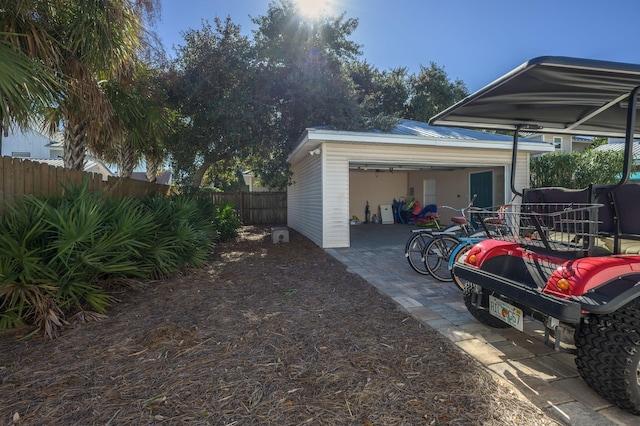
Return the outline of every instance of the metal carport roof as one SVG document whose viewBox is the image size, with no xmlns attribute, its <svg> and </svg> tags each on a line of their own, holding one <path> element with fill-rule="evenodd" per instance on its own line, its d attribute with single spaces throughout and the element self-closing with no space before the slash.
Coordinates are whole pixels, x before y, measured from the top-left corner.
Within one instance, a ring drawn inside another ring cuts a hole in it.
<svg viewBox="0 0 640 426">
<path fill-rule="evenodd" d="M 432 118 L 428 123 L 435 125 L 511 130 L 530 129 L 545 133 L 557 133 L 614 137 L 625 137 L 626 133 L 628 97 L 640 84 L 640 65 L 564 57 L 544 56 L 529 61 Z M 639 134 L 640 128 L 637 123 L 634 127 L 635 136 Z"/>
</svg>

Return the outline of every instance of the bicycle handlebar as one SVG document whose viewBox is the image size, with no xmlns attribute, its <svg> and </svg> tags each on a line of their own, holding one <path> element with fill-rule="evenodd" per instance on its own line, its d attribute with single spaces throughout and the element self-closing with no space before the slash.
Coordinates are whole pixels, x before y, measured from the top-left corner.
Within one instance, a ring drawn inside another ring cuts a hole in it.
<svg viewBox="0 0 640 426">
<path fill-rule="evenodd" d="M 470 210 L 476 212 L 496 213 L 499 211 L 489 210 L 488 210 L 484 208 L 476 207 L 471 204 L 469 206 L 458 209 L 451 206 L 446 205 L 438 206 L 438 208 L 444 208 L 459 212 L 463 215 L 468 211 Z M 509 208 L 513 205 L 510 204 L 500 205 L 500 210 L 507 208 Z"/>
</svg>

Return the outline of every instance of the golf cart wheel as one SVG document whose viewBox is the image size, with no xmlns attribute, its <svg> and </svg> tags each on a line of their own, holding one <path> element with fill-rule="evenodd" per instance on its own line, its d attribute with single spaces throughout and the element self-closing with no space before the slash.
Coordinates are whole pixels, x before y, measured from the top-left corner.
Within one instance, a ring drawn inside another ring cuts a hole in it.
<svg viewBox="0 0 640 426">
<path fill-rule="evenodd" d="M 509 328 L 509 325 L 492 315 L 491 314 L 488 309 L 482 309 L 473 304 L 476 296 L 474 292 L 475 284 L 467 282 L 464 287 L 463 294 L 465 304 L 469 312 L 482 323 L 493 328 Z"/>
<path fill-rule="evenodd" d="M 640 414 L 640 303 L 634 301 L 614 313 L 602 315 L 592 315 L 582 321 L 575 333 L 575 343 L 577 350 L 576 364 L 581 376 L 590 387 L 610 402 L 636 415 Z"/>
</svg>

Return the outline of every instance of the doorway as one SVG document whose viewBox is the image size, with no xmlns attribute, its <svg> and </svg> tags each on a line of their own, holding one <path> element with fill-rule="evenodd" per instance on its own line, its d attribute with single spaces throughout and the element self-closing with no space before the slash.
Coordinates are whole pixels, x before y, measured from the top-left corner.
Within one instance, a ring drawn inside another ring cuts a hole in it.
<svg viewBox="0 0 640 426">
<path fill-rule="evenodd" d="M 475 193 L 478 197 L 475 199 L 474 206 L 479 207 L 488 207 L 492 206 L 494 202 L 493 191 L 493 171 L 486 171 L 484 172 L 478 172 L 470 173 L 469 178 L 470 197 L 471 199 Z"/>
</svg>

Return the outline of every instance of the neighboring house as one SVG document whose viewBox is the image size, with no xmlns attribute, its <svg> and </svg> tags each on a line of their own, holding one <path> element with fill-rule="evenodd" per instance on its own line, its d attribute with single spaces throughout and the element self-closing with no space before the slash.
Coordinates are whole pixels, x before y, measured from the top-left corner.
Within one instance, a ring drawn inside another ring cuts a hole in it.
<svg viewBox="0 0 640 426">
<path fill-rule="evenodd" d="M 96 159 L 91 157 L 87 156 L 85 161 L 85 165 L 83 169 L 84 172 L 102 174 L 102 181 L 107 181 L 109 177 L 114 175 L 103 163 Z M 61 158 L 55 159 L 27 158 L 26 159 L 36 162 L 48 164 L 48 165 L 58 167 L 64 167 L 64 163 Z"/>
<path fill-rule="evenodd" d="M 160 184 L 171 186 L 172 184 L 172 173 L 169 171 L 164 171 L 157 175 L 155 183 Z M 146 172 L 133 172 L 129 178 L 137 180 L 147 181 Z"/>
<path fill-rule="evenodd" d="M 45 132 L 37 130 L 35 125 L 26 129 L 12 128 L 2 138 L 2 156 L 7 156 L 32 159 L 36 158 L 43 159 L 50 159 L 61 158 L 63 154 L 62 134 L 58 133 L 52 137 L 45 134 Z"/>
<path fill-rule="evenodd" d="M 271 190 L 270 188 L 262 186 L 258 177 L 256 177 L 252 171 L 244 171 L 242 174 L 245 185 L 247 185 L 249 192 L 270 192 Z"/>
<path fill-rule="evenodd" d="M 21 158 L 48 164 L 57 167 L 65 167 L 62 159 L 64 151 L 61 133 L 57 133 L 51 137 L 46 134 L 43 131 L 35 130 L 39 127 L 35 125 L 25 129 L 13 128 L 2 137 L 2 156 L 9 156 L 17 158 Z M 114 175 L 104 163 L 87 155 L 85 163 L 84 171 L 102 174 L 102 180 L 106 181 L 108 177 Z"/>
<path fill-rule="evenodd" d="M 510 202 L 512 198 L 510 183 L 512 138 L 508 136 L 457 128 L 428 126 L 426 123 L 404 120 L 390 132 L 360 132 L 327 130 L 312 128 L 306 130 L 300 142 L 288 158 L 293 173 L 288 192 L 288 226 L 304 235 L 323 248 L 350 247 L 349 219 L 356 214 L 362 221 L 367 201 L 372 216 L 392 205 L 394 200 L 415 198 L 422 204 L 450 205 L 457 208 L 466 207 L 473 194 L 478 194 L 477 206 L 501 205 Z M 529 160 L 531 155 L 555 151 L 552 143 L 520 139 L 514 187 L 519 189 L 529 186 Z M 447 223 L 455 213 L 439 208 L 442 223 Z M 385 225 L 353 225 L 358 226 L 389 226 Z"/>
<path fill-rule="evenodd" d="M 594 138 L 586 136 L 581 136 L 557 134 L 547 134 L 534 133 L 526 135 L 526 138 L 530 140 L 537 140 L 545 142 L 553 143 L 556 151 L 570 152 L 575 151 L 582 152 L 592 144 Z"/>
<path fill-rule="evenodd" d="M 616 138 L 609 138 L 608 143 L 599 146 L 594 150 L 599 151 L 624 151 L 624 139 Z M 640 161 L 640 141 L 634 139 L 633 148 L 633 152 L 634 162 Z"/>
<path fill-rule="evenodd" d="M 624 151 L 624 139 L 613 138 L 609 138 L 608 143 L 595 148 L 596 151 Z M 633 164 L 637 167 L 640 163 L 640 141 L 635 140 L 633 144 Z M 640 172 L 632 172 L 629 179 L 636 181 L 640 181 Z"/>
</svg>

